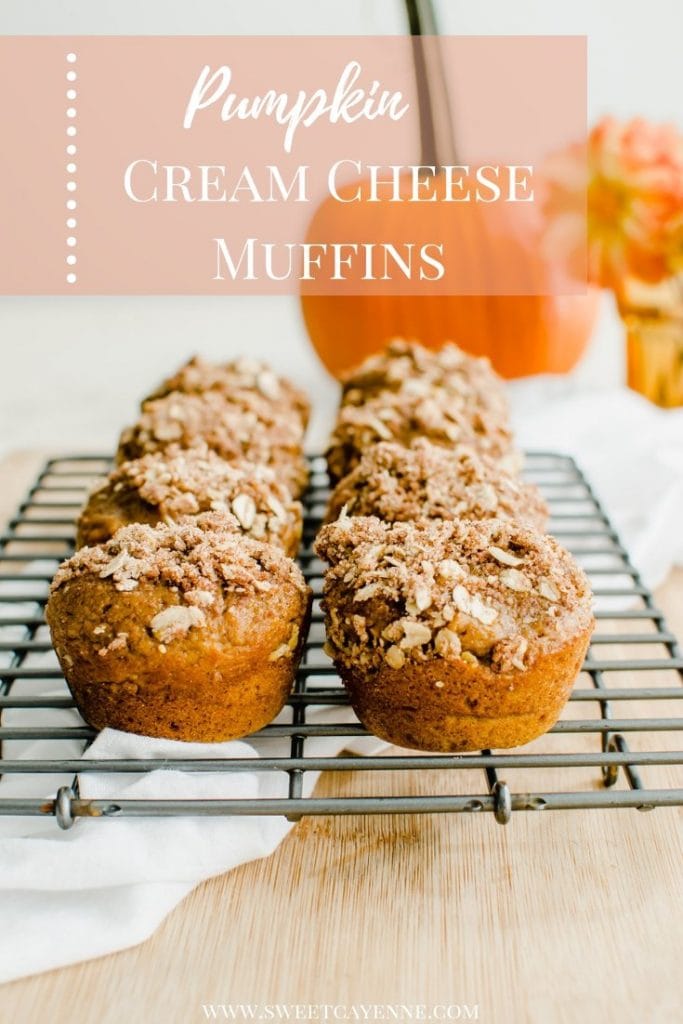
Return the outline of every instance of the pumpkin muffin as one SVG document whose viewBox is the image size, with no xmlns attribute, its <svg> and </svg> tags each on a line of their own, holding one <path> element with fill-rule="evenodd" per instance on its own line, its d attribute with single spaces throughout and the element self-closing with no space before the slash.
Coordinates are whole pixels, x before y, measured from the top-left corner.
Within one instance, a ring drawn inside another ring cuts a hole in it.
<svg viewBox="0 0 683 1024">
<path fill-rule="evenodd" d="M 498 518 L 516 520 L 543 531 L 547 526 L 548 508 L 536 487 L 504 472 L 496 461 L 466 445 L 459 446 L 453 451 L 433 444 L 422 437 L 407 447 L 394 443 L 382 442 L 371 447 L 365 452 L 355 469 L 340 481 L 330 498 L 326 522 L 334 521 L 343 509 L 349 516 L 375 516 L 387 522 L 433 519 L 449 520 Z"/>
<path fill-rule="evenodd" d="M 190 448 L 204 444 L 228 462 L 245 459 L 271 467 L 296 498 L 302 493 L 308 481 L 308 471 L 301 447 L 301 429 L 298 417 L 292 413 L 278 413 L 265 398 L 254 392 L 240 392 L 229 396 L 217 391 L 208 391 L 202 394 L 172 392 L 164 397 L 146 403 L 137 422 L 122 432 L 116 462 L 131 461 L 153 452 L 165 452 L 171 446 Z"/>
<path fill-rule="evenodd" d="M 464 408 L 458 406 L 447 392 L 437 390 L 428 395 L 386 391 L 370 398 L 360 406 L 348 404 L 341 407 L 327 452 L 328 473 L 334 485 L 356 467 L 367 449 L 381 441 L 394 441 L 406 447 L 418 438 L 425 437 L 434 444 L 453 450 L 460 445 L 466 445 L 497 460 L 501 469 L 514 474 L 521 467 L 521 456 L 514 447 L 511 432 L 506 420 L 484 409 Z"/>
<path fill-rule="evenodd" d="M 310 404 L 306 395 L 286 378 L 277 376 L 266 363 L 247 357 L 242 357 L 223 364 L 214 364 L 195 355 L 145 399 L 142 404 L 165 396 L 174 391 L 200 394 L 213 389 L 229 396 L 236 391 L 254 391 L 266 399 L 281 412 L 293 412 L 299 418 L 303 432 L 307 426 L 310 414 Z"/>
<path fill-rule="evenodd" d="M 501 378 L 494 372 L 488 359 L 469 355 L 450 342 L 435 352 L 415 342 L 396 339 L 390 343 L 384 351 L 370 357 L 342 378 L 342 404 L 360 405 L 385 392 L 428 396 L 437 391 L 447 392 L 451 404 L 458 410 L 483 411 L 485 415 L 505 421 L 509 415 L 507 399 Z"/>
<path fill-rule="evenodd" d="M 302 507 L 269 468 L 243 460 L 229 463 L 205 446 L 192 449 L 183 449 L 171 446 L 166 452 L 151 453 L 139 459 L 121 464 L 93 489 L 78 520 L 77 546 L 94 545 L 109 540 L 120 527 L 136 522 L 154 525 L 159 522 L 170 522 L 209 511 L 230 512 L 235 518 L 235 526 L 250 537 L 280 546 L 291 557 L 298 551 L 302 529 Z"/>
<path fill-rule="evenodd" d="M 594 626 L 588 580 L 569 554 L 552 538 L 511 522 L 499 520 L 386 524 L 375 518 L 344 517 L 322 529 L 316 543 L 317 553 L 330 564 L 323 583 L 328 647 L 360 721 L 377 736 L 403 747 L 454 752 L 513 747 L 528 742 L 550 729 L 560 715 L 583 661 Z"/>
<path fill-rule="evenodd" d="M 213 512 L 173 525 L 133 525 L 122 528 L 107 544 L 83 548 L 60 566 L 52 584 L 46 615 L 57 656 L 80 713 L 96 729 L 109 727 L 156 737 L 211 742 L 241 737 L 262 728 L 278 714 L 288 697 L 301 652 L 310 609 L 310 592 L 298 567 L 279 548 L 247 538 L 234 529 L 231 518 Z"/>
</svg>

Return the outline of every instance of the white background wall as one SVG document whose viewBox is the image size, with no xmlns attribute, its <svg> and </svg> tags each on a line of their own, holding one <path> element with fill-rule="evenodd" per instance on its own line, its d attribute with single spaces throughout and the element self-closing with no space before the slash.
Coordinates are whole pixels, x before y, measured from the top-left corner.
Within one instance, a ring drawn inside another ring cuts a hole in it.
<svg viewBox="0 0 683 1024">
<path fill-rule="evenodd" d="M 84 298 L 0 298 L 0 449 L 46 446 L 53 448 L 111 447 L 123 422 L 133 416 L 136 398 L 164 371 L 195 350 L 219 358 L 245 350 L 261 354 L 314 390 L 321 404 L 335 393 L 308 348 L 295 299 L 275 298 Z M 587 34 L 589 38 L 589 115 L 592 120 L 608 111 L 624 117 L 639 114 L 658 120 L 673 120 L 683 127 L 683 0 L 436 0 L 441 32 L 456 34 Z M 401 0 L 78 0 L 0 0 L 0 34 L 351 34 L 404 32 L 404 20 Z M 620 374 L 618 330 L 607 308 L 580 378 L 588 384 Z"/>
</svg>

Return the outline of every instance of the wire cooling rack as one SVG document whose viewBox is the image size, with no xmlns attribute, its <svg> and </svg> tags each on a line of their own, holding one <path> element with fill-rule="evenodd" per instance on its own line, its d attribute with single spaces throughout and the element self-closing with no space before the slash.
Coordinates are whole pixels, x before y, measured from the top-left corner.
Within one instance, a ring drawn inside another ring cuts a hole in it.
<svg viewBox="0 0 683 1024">
<path fill-rule="evenodd" d="M 60 779 L 55 798 L 4 795 L 0 784 L 0 815 L 52 816 L 65 829 L 80 816 L 95 817 L 201 815 L 283 815 L 295 820 L 304 815 L 490 811 L 503 824 L 517 811 L 586 808 L 650 808 L 683 804 L 683 752 L 680 747 L 683 660 L 675 639 L 634 568 L 587 481 L 571 458 L 547 453 L 528 454 L 526 476 L 539 485 L 552 511 L 551 530 L 574 554 L 590 576 L 595 593 L 597 628 L 585 663 L 563 717 L 547 735 L 519 750 L 459 755 L 416 753 L 390 748 L 364 756 L 343 754 L 344 746 L 367 732 L 349 713 L 346 696 L 323 649 L 324 634 L 319 604 L 322 567 L 311 549 L 329 491 L 322 458 L 311 458 L 311 486 L 305 498 L 304 546 L 299 562 L 316 595 L 312 626 L 289 705 L 288 720 L 269 725 L 257 736 L 277 738 L 284 747 L 282 756 L 263 756 L 257 763 L 259 772 L 277 773 L 286 783 L 281 797 L 220 800 L 85 800 L 79 794 L 77 773 L 100 771 L 127 775 L 171 768 L 194 772 L 254 772 L 253 759 L 79 760 L 79 755 L 96 734 L 72 713 L 73 703 L 52 654 L 43 614 L 49 583 L 60 561 L 73 551 L 74 520 L 88 488 L 110 467 L 105 457 L 77 456 L 50 459 L 0 540 L 0 706 L 2 710 L 0 774 L 6 779 L 21 774 L 41 777 L 48 792 L 48 775 Z M 326 756 L 310 753 L 317 737 L 334 737 L 340 755 Z M 307 795 L 306 774 L 321 772 L 324 780 L 316 796 Z M 329 788 L 325 775 L 339 771 L 334 795 L 324 795 Z M 321 706 L 330 707 L 324 721 L 315 721 Z"/>
</svg>

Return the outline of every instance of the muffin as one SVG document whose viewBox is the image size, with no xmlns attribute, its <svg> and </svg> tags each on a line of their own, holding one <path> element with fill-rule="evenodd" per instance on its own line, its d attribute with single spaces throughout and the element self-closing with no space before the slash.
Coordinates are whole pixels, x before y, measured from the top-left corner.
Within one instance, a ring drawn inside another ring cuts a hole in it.
<svg viewBox="0 0 683 1024">
<path fill-rule="evenodd" d="M 343 510 L 351 516 L 374 516 L 387 522 L 409 522 L 415 519 L 514 519 L 541 530 L 545 529 L 548 521 L 548 508 L 537 487 L 503 471 L 497 462 L 463 444 L 451 451 L 420 437 L 408 447 L 387 441 L 371 446 L 355 468 L 337 484 L 330 498 L 326 522 L 333 522 Z"/>
<path fill-rule="evenodd" d="M 453 344 L 447 344 L 435 352 L 417 343 L 396 339 L 381 353 L 371 356 L 359 366 L 346 374 L 342 380 L 342 404 L 360 405 L 385 392 L 427 396 L 439 390 L 448 394 L 451 404 L 457 409 L 480 411 L 505 421 L 508 415 L 508 405 L 502 381 L 493 370 L 488 359 L 470 356 Z"/>
<path fill-rule="evenodd" d="M 550 729 L 560 715 L 584 659 L 594 625 L 589 584 L 582 570 L 553 538 L 508 521 L 496 520 L 386 524 L 373 517 L 345 517 L 321 529 L 315 550 L 330 566 L 325 575 L 324 596 L 328 648 L 360 720 L 369 730 L 392 744 L 419 749 L 456 752 L 513 747 L 526 743 Z"/>
<path fill-rule="evenodd" d="M 254 391 L 269 401 L 278 411 L 295 413 L 301 423 L 302 432 L 306 428 L 310 414 L 310 404 L 306 395 L 286 378 L 277 376 L 266 363 L 247 357 L 241 357 L 225 364 L 213 364 L 195 355 L 145 399 L 142 404 L 163 397 L 174 391 L 199 394 L 213 390 L 229 395 L 237 391 Z"/>
<path fill-rule="evenodd" d="M 454 403 L 448 392 L 436 391 L 430 395 L 385 391 L 359 406 L 348 404 L 341 407 L 326 455 L 330 478 L 334 485 L 355 468 L 366 450 L 381 441 L 394 441 L 404 446 L 421 437 L 425 437 L 433 443 L 453 450 L 460 445 L 466 445 L 497 460 L 502 469 L 512 473 L 517 472 L 521 465 L 520 455 L 514 448 L 510 429 L 505 418 L 489 413 L 482 407 L 465 409 Z"/>
<path fill-rule="evenodd" d="M 496 518 L 516 520 L 543 531 L 547 525 L 548 509 L 537 488 L 505 472 L 496 461 L 466 445 L 459 446 L 452 451 L 423 439 L 414 440 L 409 447 L 384 441 L 367 449 L 355 469 L 340 481 L 330 497 L 326 522 L 334 521 L 343 509 L 351 516 L 375 516 L 387 522 L 408 521 L 425 518 L 447 520 Z"/>
<path fill-rule="evenodd" d="M 300 446 L 301 434 L 300 423 L 296 415 L 277 413 L 266 399 L 254 392 L 241 392 L 229 397 L 218 391 L 208 391 L 202 394 L 174 392 L 146 404 L 137 422 L 123 431 L 120 439 L 117 462 L 131 461 L 152 452 L 165 452 L 171 445 L 189 448 L 204 444 L 228 462 L 245 459 L 271 467 L 296 498 L 302 493 L 308 481 L 308 469 Z"/>
<path fill-rule="evenodd" d="M 253 539 L 275 544 L 291 556 L 297 553 L 302 531 L 302 506 L 291 495 L 287 487 L 279 483 L 272 469 L 244 460 L 229 463 L 205 446 L 189 450 L 171 446 L 167 451 L 150 453 L 139 459 L 123 463 L 92 491 L 78 521 L 77 546 L 99 544 L 111 538 L 118 529 L 135 522 L 153 525 L 159 522 L 168 523 L 209 511 L 230 512 L 235 516 L 235 526 Z"/>
<path fill-rule="evenodd" d="M 80 713 L 95 729 L 110 727 L 151 736 L 203 742 L 222 741 L 244 736 L 263 727 L 279 713 L 291 689 L 309 618 L 311 596 L 300 569 L 277 547 L 247 538 L 234 529 L 230 518 L 216 512 L 174 524 L 124 526 L 106 544 L 83 548 L 60 566 L 53 582 L 46 611 L 55 651 Z"/>
</svg>

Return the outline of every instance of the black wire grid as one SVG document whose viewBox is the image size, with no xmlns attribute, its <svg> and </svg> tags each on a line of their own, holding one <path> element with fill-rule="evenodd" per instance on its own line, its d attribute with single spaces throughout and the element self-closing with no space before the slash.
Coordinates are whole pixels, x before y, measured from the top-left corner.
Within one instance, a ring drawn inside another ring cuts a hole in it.
<svg viewBox="0 0 683 1024">
<path fill-rule="evenodd" d="M 84 800 L 78 795 L 78 772 L 139 773 L 165 767 L 195 772 L 254 772 L 253 759 L 80 760 L 76 757 L 0 758 L 0 774 L 19 773 L 74 776 L 72 784 L 60 787 L 55 798 L 3 798 L 0 790 L 0 815 L 52 815 L 63 829 L 79 817 L 282 814 L 295 821 L 303 815 L 492 811 L 498 823 L 508 823 L 514 811 L 586 808 L 651 808 L 683 804 L 683 752 L 680 747 L 683 660 L 679 648 L 585 478 L 571 458 L 547 453 L 530 453 L 525 474 L 539 485 L 552 511 L 551 531 L 570 549 L 589 574 L 595 592 L 597 631 L 565 713 L 549 734 L 520 750 L 454 755 L 388 751 L 371 756 L 310 756 L 305 745 L 311 737 L 335 736 L 340 750 L 345 740 L 366 734 L 357 720 L 320 723 L 307 721 L 307 712 L 319 706 L 345 707 L 348 700 L 323 649 L 324 633 L 318 600 L 322 567 L 311 550 L 329 490 L 322 458 L 312 457 L 300 564 L 316 595 L 311 630 L 291 698 L 291 722 L 271 724 L 257 735 L 288 738 L 288 756 L 262 757 L 257 770 L 287 774 L 287 795 L 276 799 L 185 800 Z M 46 680 L 46 687 L 59 686 L 60 672 L 39 662 L 52 649 L 43 614 L 50 579 L 61 560 L 72 552 L 75 516 L 94 479 L 109 470 L 109 459 L 89 455 L 50 459 L 0 540 L 0 709 L 21 708 L 27 721 L 35 711 L 35 724 L 0 727 L 4 754 L 7 741 L 78 740 L 84 748 L 96 733 L 85 725 L 41 725 L 50 709 L 74 707 L 70 697 L 19 693 L 18 680 Z M 340 796 L 307 796 L 302 789 L 305 772 L 345 772 Z M 353 795 L 360 779 L 374 795 Z M 355 772 L 374 773 L 371 781 Z"/>
</svg>

